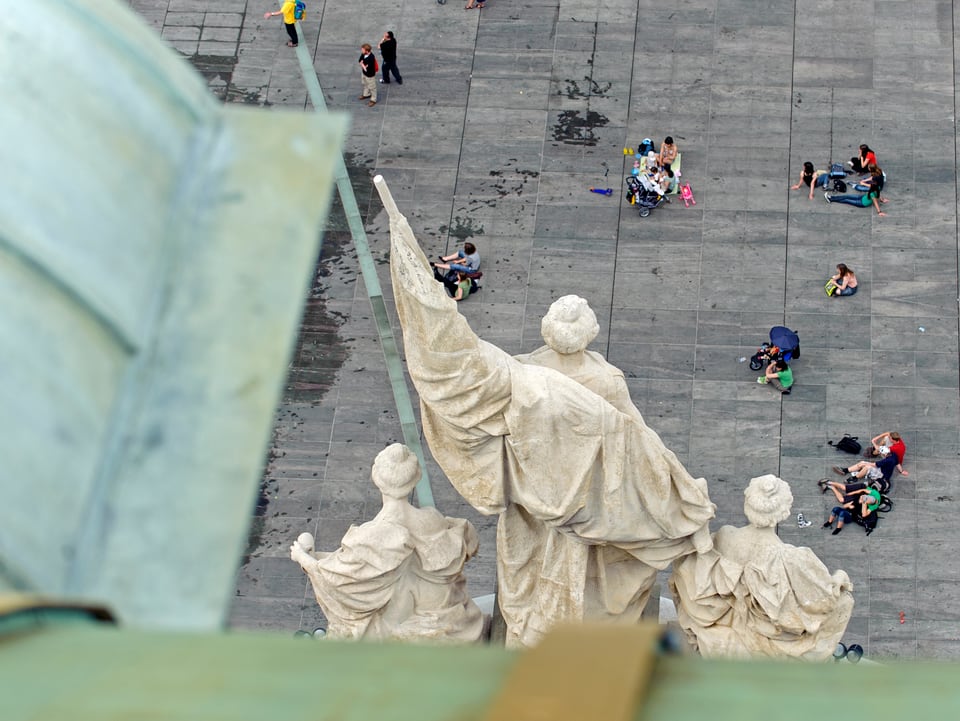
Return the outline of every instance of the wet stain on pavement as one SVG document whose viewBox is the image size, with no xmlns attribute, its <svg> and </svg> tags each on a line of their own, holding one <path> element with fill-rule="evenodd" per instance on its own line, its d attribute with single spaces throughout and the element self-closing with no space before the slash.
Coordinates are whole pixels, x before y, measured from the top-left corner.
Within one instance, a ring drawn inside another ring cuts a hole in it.
<svg viewBox="0 0 960 721">
<path fill-rule="evenodd" d="M 554 140 L 571 145 L 596 146 L 598 140 L 593 130 L 606 126 L 610 121 L 607 117 L 594 111 L 587 111 L 585 115 L 581 115 L 580 111 L 574 110 L 560 111 L 556 124 L 552 128 Z"/>
<path fill-rule="evenodd" d="M 604 97 L 612 87 L 612 82 L 599 83 L 586 75 L 583 79 L 586 88 L 581 88 L 579 81 L 565 79 L 566 89 L 557 93 L 570 99 L 582 99 L 597 96 Z"/>
<path fill-rule="evenodd" d="M 539 178 L 539 171 L 513 169 L 508 167 L 506 170 L 493 170 L 488 172 L 491 177 L 496 179 L 493 183 L 493 189 L 499 197 L 504 197 L 508 195 L 522 195 L 526 184 L 531 180 Z"/>
<path fill-rule="evenodd" d="M 205 79 L 209 89 L 221 101 L 235 102 L 239 99 L 230 96 L 237 94 L 238 90 L 232 87 L 232 76 L 238 61 L 237 56 L 225 56 L 196 54 L 185 58 Z M 240 99 L 241 103 L 247 101 Z"/>
<path fill-rule="evenodd" d="M 475 224 L 472 218 L 467 217 L 455 216 L 449 226 L 445 225 L 441 225 L 439 229 L 441 233 L 448 233 L 449 236 L 457 238 L 461 243 L 469 238 L 484 234 L 484 226 L 480 224 Z"/>
<path fill-rule="evenodd" d="M 340 332 L 347 318 L 329 305 L 329 288 L 345 286 L 347 278 L 358 275 L 352 237 L 339 196 L 335 192 L 326 223 L 322 246 L 305 302 L 300 329 L 288 368 L 288 373 L 259 489 L 242 566 L 292 539 L 276 529 L 268 530 L 267 520 L 286 515 L 282 505 L 273 502 L 278 496 L 278 478 L 282 477 L 284 465 L 291 463 L 286 454 L 293 444 L 316 432 L 312 421 L 301 416 L 303 407 L 316 407 L 339 382 L 339 375 L 351 352 L 351 339 Z M 345 153 L 344 158 L 361 213 L 365 215 L 380 210 L 371 200 L 369 161 L 355 154 Z M 312 466 L 314 461 L 299 447 L 297 463 Z M 327 454 L 318 447 L 314 466 L 321 469 Z M 309 514 L 312 509 L 305 505 L 301 513 Z"/>
</svg>

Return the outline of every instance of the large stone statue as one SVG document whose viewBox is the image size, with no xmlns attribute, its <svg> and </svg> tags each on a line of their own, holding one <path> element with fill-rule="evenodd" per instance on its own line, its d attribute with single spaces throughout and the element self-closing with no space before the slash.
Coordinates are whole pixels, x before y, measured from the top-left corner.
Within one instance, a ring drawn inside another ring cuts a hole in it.
<svg viewBox="0 0 960 721">
<path fill-rule="evenodd" d="M 371 477 L 383 495 L 383 508 L 371 522 L 349 528 L 338 551 L 314 552 L 312 535 L 304 533 L 291 545 L 291 558 L 299 563 L 309 577 L 317 599 L 328 620 L 329 637 L 436 641 L 441 642 L 474 642 L 482 635 L 484 623 L 481 611 L 467 594 L 463 566 L 478 550 L 477 532 L 468 521 L 443 517 L 435 508 L 415 508 L 406 500 L 421 476 L 417 458 L 405 445 L 393 444 L 377 454 Z"/>
<path fill-rule="evenodd" d="M 649 564 L 616 545 L 587 545 L 570 536 L 553 532 L 546 522 L 533 518 L 518 506 L 510 505 L 501 516 L 501 528 L 505 529 L 498 537 L 498 551 L 516 567 L 525 567 L 528 573 L 501 578 L 499 602 L 504 616 L 528 627 L 527 636 L 533 636 L 532 629 L 546 629 L 557 618 L 615 619 L 625 622 L 639 622 L 661 563 Z M 553 369 L 591 390 L 645 429 L 643 418 L 633 403 L 622 371 L 606 361 L 601 354 L 586 349 L 600 331 L 596 316 L 585 299 L 569 294 L 554 302 L 541 322 L 541 333 L 546 345 L 529 354 L 515 357 L 523 363 Z M 685 473 L 671 452 L 663 449 L 665 464 L 675 464 L 676 477 L 683 478 Z M 531 590 L 538 602 L 529 603 Z M 513 588 L 514 580 L 527 581 Z M 558 563 L 563 568 L 558 582 Z"/>
<path fill-rule="evenodd" d="M 744 509 L 750 525 L 744 528 L 724 526 L 714 535 L 714 550 L 697 556 L 689 556 L 675 563 L 671 584 L 677 599 L 678 620 L 693 645 L 706 657 L 768 656 L 824 660 L 831 656 L 846 628 L 854 604 L 850 579 L 843 570 L 831 574 L 811 549 L 783 543 L 776 534 L 775 525 L 790 515 L 793 498 L 788 484 L 772 474 L 752 479 L 745 493 Z"/>
<path fill-rule="evenodd" d="M 481 513 L 501 514 L 498 530 L 498 588 L 500 607 L 508 626 L 508 645 L 532 645 L 557 621 L 637 617 L 657 569 L 666 568 L 674 558 L 711 547 L 708 523 L 715 513 L 703 479 L 693 479 L 624 397 L 614 389 L 615 405 L 583 384 L 529 357 L 522 362 L 476 336 L 441 286 L 436 283 L 405 219 L 398 211 L 380 177 L 376 181 L 391 220 L 391 273 L 408 368 L 421 400 L 423 429 L 433 454 L 457 490 Z M 583 367 L 596 364 L 594 354 L 584 354 L 578 350 Z"/>
</svg>

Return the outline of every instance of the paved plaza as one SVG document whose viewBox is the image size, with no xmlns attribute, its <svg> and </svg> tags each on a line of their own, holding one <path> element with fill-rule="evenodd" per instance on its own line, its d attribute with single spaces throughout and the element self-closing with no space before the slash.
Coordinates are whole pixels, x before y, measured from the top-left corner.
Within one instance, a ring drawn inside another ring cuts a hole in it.
<svg viewBox="0 0 960 721">
<path fill-rule="evenodd" d="M 625 371 L 634 400 L 646 420 L 694 475 L 706 477 L 718 513 L 713 525 L 744 525 L 743 490 L 751 477 L 773 472 L 791 483 L 798 510 L 814 522 L 801 530 L 792 518 L 778 528 L 785 542 L 811 547 L 831 569 L 843 568 L 853 580 L 856 606 L 845 640 L 862 644 L 869 658 L 960 657 L 958 318 L 957 11 L 949 0 L 600 0 L 490 0 L 482 12 L 428 0 L 350 4 L 309 0 L 300 44 L 310 52 L 329 108 L 353 116 L 344 152 L 391 313 L 387 221 L 370 179 L 383 173 L 428 256 L 450 251 L 469 238 L 483 253 L 484 289 L 459 307 L 479 336 L 515 354 L 540 346 L 540 319 L 553 299 L 571 292 L 587 298 L 599 317 L 602 332 L 592 347 Z M 318 548 L 334 549 L 350 524 L 372 519 L 380 503 L 368 472 L 378 450 L 402 437 L 374 322 L 340 205 L 331 216 L 270 452 L 247 555 L 238 576 L 232 625 L 287 632 L 323 624 L 305 577 L 286 549 L 302 530 L 315 533 Z M 269 0 L 131 0 L 132 7 L 207 78 L 212 92 L 227 101 L 312 111 L 296 57 Z M 826 442 L 848 433 L 864 440 L 883 430 L 899 430 L 906 440 L 908 477 L 894 478 L 894 509 L 869 539 L 857 525 L 834 537 L 819 527 L 832 505 L 815 485 L 841 459 Z M 849 159 L 862 141 L 874 148 L 887 175 L 885 217 L 790 190 L 805 159 L 819 167 Z M 674 136 L 697 205 L 675 201 L 642 219 L 623 199 L 623 177 L 632 163 L 622 149 Z M 467 567 L 473 596 L 494 592 L 495 521 L 470 509 L 431 461 L 429 470 L 438 509 L 471 520 L 481 533 L 480 556 Z M 780 323 L 798 331 L 802 348 L 793 395 L 781 397 L 743 363 Z M 376 44 L 388 28 L 396 32 L 403 85 L 382 86 L 375 108 L 359 100 L 359 44 Z M 856 270 L 861 290 L 852 298 L 828 299 L 822 286 L 839 261 Z M 610 198 L 589 192 L 590 186 L 613 187 Z"/>
</svg>

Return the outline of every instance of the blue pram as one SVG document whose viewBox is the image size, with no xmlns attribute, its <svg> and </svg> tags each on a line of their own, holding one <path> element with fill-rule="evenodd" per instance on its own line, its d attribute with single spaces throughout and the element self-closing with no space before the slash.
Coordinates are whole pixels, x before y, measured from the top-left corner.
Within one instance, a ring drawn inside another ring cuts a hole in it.
<svg viewBox="0 0 960 721">
<path fill-rule="evenodd" d="M 783 326 L 774 326 L 769 332 L 770 342 L 762 344 L 756 353 L 750 359 L 749 367 L 753 371 L 757 371 L 763 368 L 770 361 L 782 360 L 789 362 L 800 357 L 800 351 L 799 338 L 796 332 Z"/>
</svg>

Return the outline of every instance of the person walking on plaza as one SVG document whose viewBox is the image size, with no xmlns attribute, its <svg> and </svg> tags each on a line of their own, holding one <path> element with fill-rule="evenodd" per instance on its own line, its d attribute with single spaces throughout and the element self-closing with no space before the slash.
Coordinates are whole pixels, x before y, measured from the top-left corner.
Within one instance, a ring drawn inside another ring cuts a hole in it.
<svg viewBox="0 0 960 721">
<path fill-rule="evenodd" d="M 382 62 L 382 81 L 385 85 L 390 83 L 390 72 L 398 84 L 404 84 L 396 63 L 397 53 L 397 41 L 394 35 L 393 31 L 387 31 L 379 44 Z"/>
<path fill-rule="evenodd" d="M 266 12 L 263 18 L 268 19 L 273 16 L 282 15 L 286 31 L 290 39 L 286 46 L 294 48 L 298 46 L 298 35 L 296 27 L 295 11 L 296 5 L 295 0 L 285 0 L 282 5 L 280 10 L 275 12 Z"/>
<path fill-rule="evenodd" d="M 359 97 L 360 100 L 369 99 L 368 106 L 372 106 L 376 105 L 377 99 L 377 82 L 376 78 L 377 68 L 377 63 L 370 44 L 365 43 L 361 47 L 361 55 L 359 59 L 359 63 L 361 70 L 362 93 Z"/>
</svg>

